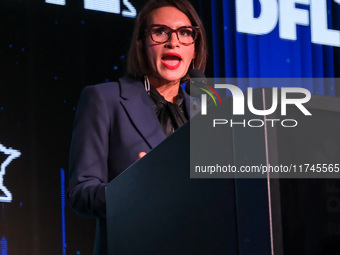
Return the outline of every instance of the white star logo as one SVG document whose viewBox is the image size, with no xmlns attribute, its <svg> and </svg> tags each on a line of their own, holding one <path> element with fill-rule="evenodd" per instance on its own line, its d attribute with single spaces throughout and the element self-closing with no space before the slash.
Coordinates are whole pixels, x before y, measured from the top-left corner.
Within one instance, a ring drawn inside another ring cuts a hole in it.
<svg viewBox="0 0 340 255">
<path fill-rule="evenodd" d="M 13 148 L 7 148 L 0 143 L 0 152 L 4 153 L 6 155 L 10 155 L 1 163 L 0 170 L 0 191 L 6 196 L 0 196 L 0 202 L 11 202 L 12 200 L 12 195 L 10 191 L 3 185 L 4 176 L 6 172 L 6 167 L 10 164 L 12 160 L 20 156 L 21 155 L 20 151 L 12 149 Z"/>
</svg>

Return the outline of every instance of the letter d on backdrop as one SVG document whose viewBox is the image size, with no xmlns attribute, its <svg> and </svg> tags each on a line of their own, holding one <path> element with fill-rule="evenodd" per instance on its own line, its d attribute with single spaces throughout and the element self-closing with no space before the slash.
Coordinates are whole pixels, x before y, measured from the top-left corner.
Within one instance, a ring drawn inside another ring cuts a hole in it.
<svg viewBox="0 0 340 255">
<path fill-rule="evenodd" d="M 260 35 L 269 33 L 276 27 L 278 19 L 278 5 L 277 0 L 259 0 L 261 8 L 261 11 L 259 17 L 254 17 L 254 5 L 253 0 L 236 0 L 236 26 L 238 32 L 246 33 Z"/>
</svg>

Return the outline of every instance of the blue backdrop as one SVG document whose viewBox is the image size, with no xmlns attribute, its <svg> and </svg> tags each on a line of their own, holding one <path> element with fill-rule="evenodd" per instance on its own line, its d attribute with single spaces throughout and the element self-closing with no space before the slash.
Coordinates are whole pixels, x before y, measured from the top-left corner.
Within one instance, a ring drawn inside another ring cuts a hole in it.
<svg viewBox="0 0 340 255">
<path fill-rule="evenodd" d="M 339 62 L 340 52 L 338 47 L 316 44 L 311 42 L 311 30 L 310 26 L 297 25 L 297 40 L 286 40 L 279 37 L 279 20 L 274 30 L 267 34 L 263 35 L 256 35 L 236 32 L 236 1 L 224 0 L 211 0 L 212 34 L 214 73 L 214 77 L 253 77 L 251 78 L 262 77 L 282 78 L 291 77 L 297 78 L 300 77 L 304 78 L 338 77 L 340 72 Z M 340 30 L 340 4 L 335 1 L 327 0 L 328 29 Z M 321 83 L 311 84 L 304 86 L 314 94 L 328 95 L 332 96 L 336 95 L 336 89 L 333 82 L 325 84 Z M 260 2 L 254 1 L 255 17 L 259 15 L 261 11 Z M 296 8 L 307 10 L 310 14 L 310 7 L 306 5 L 296 5 Z M 242 8 L 251 8 L 251 6 L 242 6 Z"/>
</svg>

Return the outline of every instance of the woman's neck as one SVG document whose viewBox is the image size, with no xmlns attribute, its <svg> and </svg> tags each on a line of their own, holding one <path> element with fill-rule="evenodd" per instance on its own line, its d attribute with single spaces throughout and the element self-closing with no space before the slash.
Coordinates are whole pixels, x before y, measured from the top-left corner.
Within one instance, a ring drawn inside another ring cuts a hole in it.
<svg viewBox="0 0 340 255">
<path fill-rule="evenodd" d="M 150 85 L 154 87 L 165 99 L 167 101 L 172 103 L 176 103 L 177 98 L 178 94 L 180 81 L 170 81 L 172 82 L 166 81 L 161 81 L 153 77 L 149 77 Z"/>
</svg>

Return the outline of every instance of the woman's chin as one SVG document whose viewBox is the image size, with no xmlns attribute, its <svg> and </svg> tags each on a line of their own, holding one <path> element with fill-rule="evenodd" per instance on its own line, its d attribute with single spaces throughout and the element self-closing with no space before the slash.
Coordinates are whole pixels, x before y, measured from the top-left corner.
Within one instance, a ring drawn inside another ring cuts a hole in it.
<svg viewBox="0 0 340 255">
<path fill-rule="evenodd" d="M 161 74 L 162 79 L 166 80 L 164 81 L 174 82 L 178 81 L 179 82 L 185 75 L 185 73 L 183 72 L 177 72 L 171 71 L 169 72 L 165 72 Z"/>
</svg>

